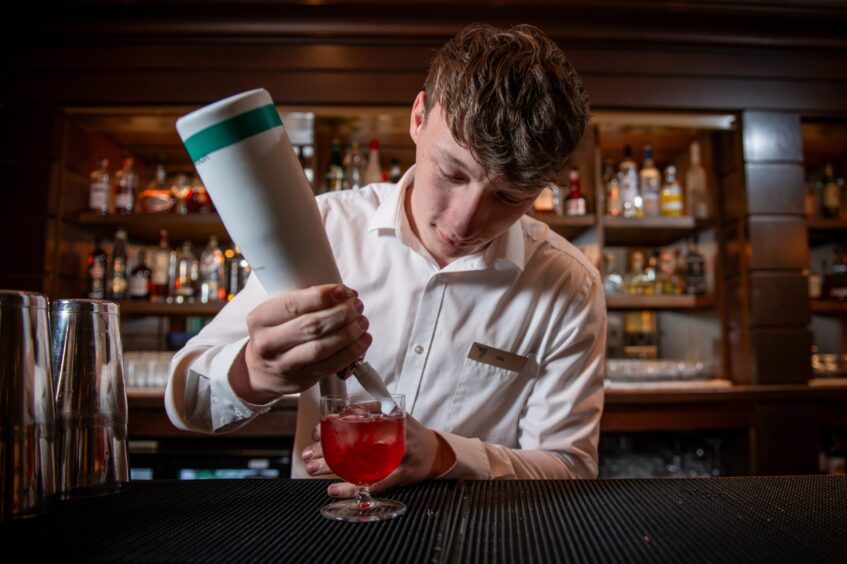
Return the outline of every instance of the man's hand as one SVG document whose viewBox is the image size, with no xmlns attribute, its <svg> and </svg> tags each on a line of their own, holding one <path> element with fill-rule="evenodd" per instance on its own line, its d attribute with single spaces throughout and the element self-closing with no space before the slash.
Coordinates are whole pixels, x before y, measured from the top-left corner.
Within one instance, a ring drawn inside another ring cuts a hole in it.
<svg viewBox="0 0 847 564">
<path fill-rule="evenodd" d="M 264 404 L 290 393 L 306 390 L 326 374 L 335 374 L 363 356 L 373 338 L 366 332 L 369 322 L 362 314 L 363 306 L 355 291 L 338 284 L 328 284 L 278 294 L 254 309 L 247 317 L 249 340 L 237 357 L 229 376 L 231 385 L 238 396 L 251 403 Z"/>
<path fill-rule="evenodd" d="M 371 492 L 375 494 L 392 487 L 412 484 L 436 477 L 432 473 L 435 459 L 439 446 L 439 440 L 433 430 L 426 427 L 407 413 L 405 421 L 406 431 L 406 451 L 400 464 L 389 476 L 372 486 Z M 320 441 L 320 425 L 318 424 L 312 432 L 312 437 L 315 442 L 303 451 L 302 456 L 307 465 L 307 472 L 312 476 L 328 475 L 332 473 L 323 456 Z M 328 486 L 328 495 L 332 497 L 348 498 L 356 496 L 356 485 L 349 483 L 336 483 Z"/>
</svg>

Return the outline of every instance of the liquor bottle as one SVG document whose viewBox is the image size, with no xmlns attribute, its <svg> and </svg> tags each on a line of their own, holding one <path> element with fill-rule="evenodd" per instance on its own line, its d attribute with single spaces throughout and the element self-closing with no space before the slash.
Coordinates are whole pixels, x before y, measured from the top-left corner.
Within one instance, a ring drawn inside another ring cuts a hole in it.
<svg viewBox="0 0 847 564">
<path fill-rule="evenodd" d="M 644 161 L 639 180 L 640 186 L 640 192 L 643 204 L 644 214 L 645 217 L 657 217 L 660 215 L 659 200 L 661 177 L 659 170 L 655 167 L 653 159 L 653 154 L 651 145 L 647 144 L 644 147 Z"/>
<path fill-rule="evenodd" d="M 174 204 L 174 198 L 167 180 L 167 175 L 164 163 L 164 158 L 160 156 L 156 169 L 155 176 L 151 181 L 139 195 L 139 207 L 142 213 L 152 214 L 157 213 L 165 213 L 170 212 Z"/>
<path fill-rule="evenodd" d="M 382 172 L 379 155 L 379 144 L 377 139 L 371 139 L 369 146 L 368 158 L 362 181 L 364 185 L 382 182 Z"/>
<path fill-rule="evenodd" d="M 332 191 L 337 191 L 345 189 L 345 175 L 344 171 L 341 145 L 339 139 L 333 139 L 331 146 L 330 157 L 326 177 L 327 190 Z"/>
<path fill-rule="evenodd" d="M 664 180 L 660 195 L 660 215 L 668 217 L 677 217 L 682 216 L 684 207 L 683 202 L 682 189 L 676 177 L 676 168 L 672 165 L 665 168 Z"/>
<path fill-rule="evenodd" d="M 808 219 L 816 218 L 817 213 L 817 199 L 815 193 L 814 184 L 808 181 L 805 185 L 804 192 L 805 214 Z"/>
<path fill-rule="evenodd" d="M 550 213 L 554 211 L 554 193 L 552 185 L 549 185 L 544 188 L 534 202 L 533 207 L 534 211 L 540 213 Z"/>
<path fill-rule="evenodd" d="M 663 295 L 681 295 L 683 290 L 684 284 L 679 278 L 676 269 L 676 260 L 674 255 L 670 250 L 665 250 L 661 252 L 659 260 L 659 282 L 661 290 L 659 293 Z"/>
<path fill-rule="evenodd" d="M 218 241 L 216 235 L 211 235 L 208 244 L 201 254 L 200 263 L 200 285 L 199 300 L 203 303 L 222 301 L 225 297 L 224 280 L 224 256 L 218 245 Z"/>
<path fill-rule="evenodd" d="M 706 176 L 705 170 L 701 163 L 701 155 L 699 142 L 691 142 L 690 149 L 690 162 L 686 174 L 686 198 L 688 206 L 688 214 L 698 219 L 705 219 L 710 217 L 710 209 L 707 191 Z"/>
<path fill-rule="evenodd" d="M 707 290 L 705 271 L 705 260 L 703 256 L 697 249 L 696 237 L 694 236 L 688 239 L 686 260 L 685 283 L 686 293 L 690 295 L 705 295 Z"/>
<path fill-rule="evenodd" d="M 98 169 L 93 171 L 90 176 L 89 195 L 89 209 L 103 215 L 109 214 L 110 186 L 110 178 L 108 170 L 109 160 L 102 157 L 100 160 Z"/>
<path fill-rule="evenodd" d="M 838 218 L 840 214 L 841 208 L 842 197 L 840 188 L 834 176 L 832 163 L 827 163 L 824 168 L 824 174 L 822 180 L 822 189 L 821 193 L 822 207 L 822 216 L 826 218 Z"/>
<path fill-rule="evenodd" d="M 402 177 L 402 169 L 400 165 L 400 161 L 396 158 L 392 158 L 390 162 L 389 173 L 389 182 L 394 183 L 398 183 Z"/>
<path fill-rule="evenodd" d="M 837 300 L 847 300 L 847 248 L 840 246 L 835 249 L 835 258 L 831 267 L 825 275 L 824 285 L 825 287 L 825 297 Z"/>
<path fill-rule="evenodd" d="M 623 203 L 623 213 L 624 217 L 639 217 L 643 215 L 643 210 L 641 196 L 639 192 L 639 175 L 637 166 L 632 157 L 632 150 L 630 145 L 624 146 L 624 159 L 619 166 L 619 178 L 621 198 Z"/>
<path fill-rule="evenodd" d="M 644 270 L 646 284 L 644 288 L 644 295 L 661 295 L 662 289 L 659 279 L 659 256 L 658 252 L 654 250 L 650 254 L 647 260 L 647 265 Z"/>
<path fill-rule="evenodd" d="M 151 294 L 151 300 L 155 302 L 167 302 L 171 296 L 171 283 L 173 271 L 175 267 L 175 253 L 169 246 L 168 237 L 168 233 L 166 229 L 161 229 L 160 234 L 159 246 L 153 253 L 151 276 L 152 289 Z"/>
<path fill-rule="evenodd" d="M 185 241 L 176 256 L 176 262 L 174 288 L 174 302 L 179 303 L 194 302 L 196 295 L 196 287 L 199 276 L 199 263 L 196 257 L 192 251 L 192 246 L 190 241 Z"/>
<path fill-rule="evenodd" d="M 210 213 L 213 208 L 211 200 L 205 187 L 198 175 L 194 174 L 186 200 L 186 205 L 189 213 Z"/>
<path fill-rule="evenodd" d="M 624 334 L 624 354 L 626 358 L 641 359 L 654 359 L 658 357 L 658 334 L 655 311 L 635 311 L 625 313 Z"/>
<path fill-rule="evenodd" d="M 362 154 L 360 146 L 358 142 L 354 142 L 344 161 L 346 176 L 346 185 L 351 189 L 360 189 L 363 185 L 364 170 L 366 162 Z"/>
<path fill-rule="evenodd" d="M 93 299 L 106 299 L 106 286 L 105 282 L 107 267 L 107 256 L 102 247 L 102 238 L 98 236 L 95 240 L 95 247 L 88 257 L 88 266 L 87 270 L 88 276 L 88 298 Z"/>
<path fill-rule="evenodd" d="M 571 169 L 569 174 L 570 184 L 570 189 L 569 194 L 565 202 L 565 215 L 570 216 L 581 216 L 586 215 L 587 209 L 586 200 L 582 193 L 580 185 L 578 169 Z"/>
<path fill-rule="evenodd" d="M 244 286 L 247 278 L 250 272 L 250 267 L 246 260 L 241 253 L 237 246 L 233 249 L 229 249 L 225 252 L 226 266 L 226 287 L 227 293 L 226 297 L 227 301 L 232 300 L 235 296 Z"/>
<path fill-rule="evenodd" d="M 605 270 L 604 289 L 606 296 L 620 295 L 624 295 L 624 280 L 622 275 L 617 271 L 614 256 L 611 252 L 606 252 L 604 255 L 604 266 Z"/>
<path fill-rule="evenodd" d="M 146 254 L 143 250 L 138 253 L 137 262 L 137 266 L 133 269 L 128 282 L 128 290 L 129 298 L 133 300 L 149 300 L 151 296 L 151 270 L 146 263 Z"/>
<path fill-rule="evenodd" d="M 115 174 L 115 192 L 114 201 L 115 209 L 118 214 L 131 214 L 134 210 L 137 177 L 133 169 L 133 158 L 124 158 L 122 169 Z"/>
<path fill-rule="evenodd" d="M 173 209 L 174 213 L 181 214 L 188 214 L 188 209 L 187 200 L 190 194 L 192 188 L 189 179 L 187 175 L 180 173 L 174 177 L 170 188 L 175 200 L 175 204 Z"/>
<path fill-rule="evenodd" d="M 611 216 L 617 217 L 623 215 L 623 203 L 620 186 L 613 159 L 607 158 L 605 162 L 602 176 L 606 200 L 606 213 Z"/>
<path fill-rule="evenodd" d="M 118 301 L 126 299 L 127 295 L 128 274 L 127 267 L 127 233 L 123 228 L 119 228 L 116 233 L 112 251 L 107 272 L 107 298 Z"/>
<path fill-rule="evenodd" d="M 652 295 L 654 292 L 653 287 L 646 274 L 644 268 L 644 253 L 640 251 L 634 251 L 631 256 L 631 269 L 627 276 L 625 283 L 625 290 L 627 295 Z"/>
<path fill-rule="evenodd" d="M 302 145 L 298 147 L 298 159 L 308 181 L 314 189 L 314 151 L 312 145 Z"/>
</svg>

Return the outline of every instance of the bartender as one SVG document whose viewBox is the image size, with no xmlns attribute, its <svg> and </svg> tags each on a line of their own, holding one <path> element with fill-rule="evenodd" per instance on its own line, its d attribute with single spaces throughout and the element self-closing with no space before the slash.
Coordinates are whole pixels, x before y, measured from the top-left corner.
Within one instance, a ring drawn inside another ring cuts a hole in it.
<svg viewBox="0 0 847 564">
<path fill-rule="evenodd" d="M 173 358 L 166 396 L 168 416 L 181 429 L 212 433 L 230 431 L 265 413 L 283 396 L 300 392 L 292 478 L 325 477 L 331 473 L 322 455 L 319 439 L 319 393 L 315 383 L 365 356 L 392 392 L 405 394 L 408 413 L 406 455 L 398 468 L 371 491 L 437 478 L 466 479 L 551 479 L 596 477 L 599 424 L 602 411 L 606 318 L 602 283 L 595 266 L 572 244 L 526 214 L 541 191 L 564 175 L 566 160 L 584 133 L 589 117 L 588 99 L 579 77 L 560 49 L 535 26 L 521 25 L 506 29 L 474 24 L 460 31 L 437 52 L 410 112 L 410 135 L 416 146 L 416 162 L 396 184 L 382 183 L 318 196 L 318 207 L 345 286 L 329 284 L 269 296 L 254 275 L 232 301 Z M 353 496 L 354 486 L 337 482 L 328 487 L 331 497 Z M 349 392 L 361 391 L 350 378 Z"/>
</svg>

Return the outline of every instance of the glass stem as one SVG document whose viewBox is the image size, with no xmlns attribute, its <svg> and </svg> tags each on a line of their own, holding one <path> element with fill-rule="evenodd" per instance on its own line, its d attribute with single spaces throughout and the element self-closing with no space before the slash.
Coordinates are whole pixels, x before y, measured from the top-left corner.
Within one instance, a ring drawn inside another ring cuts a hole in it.
<svg viewBox="0 0 847 564">
<path fill-rule="evenodd" d="M 358 485 L 357 488 L 356 503 L 359 509 L 363 511 L 369 510 L 374 506 L 375 502 L 371 495 L 370 489 L 370 485 Z"/>
</svg>

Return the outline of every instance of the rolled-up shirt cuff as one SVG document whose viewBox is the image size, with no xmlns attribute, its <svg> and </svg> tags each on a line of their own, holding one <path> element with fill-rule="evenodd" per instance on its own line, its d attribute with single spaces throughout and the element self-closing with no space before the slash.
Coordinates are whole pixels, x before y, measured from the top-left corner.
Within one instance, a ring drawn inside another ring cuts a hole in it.
<svg viewBox="0 0 847 564">
<path fill-rule="evenodd" d="M 236 427 L 248 420 L 268 411 L 276 401 L 265 404 L 255 404 L 245 401 L 236 394 L 231 385 L 229 378 L 229 372 L 236 358 L 250 338 L 246 337 L 227 345 L 217 352 L 211 364 L 210 376 L 211 394 L 211 412 L 214 431 L 221 431 L 231 427 Z"/>
<path fill-rule="evenodd" d="M 491 471 L 487 453 L 482 441 L 476 438 L 469 438 L 442 431 L 436 431 L 447 443 L 451 448 L 455 456 L 455 462 L 451 468 L 436 478 L 445 479 L 478 479 L 483 480 L 491 478 Z"/>
</svg>

